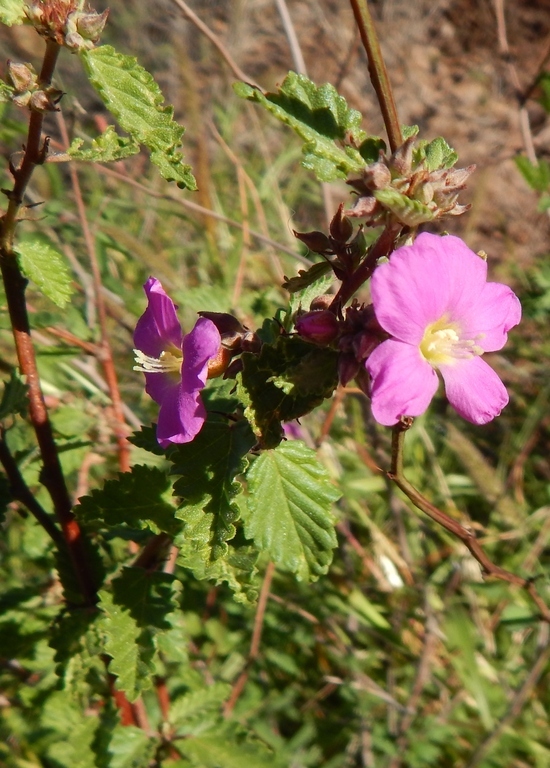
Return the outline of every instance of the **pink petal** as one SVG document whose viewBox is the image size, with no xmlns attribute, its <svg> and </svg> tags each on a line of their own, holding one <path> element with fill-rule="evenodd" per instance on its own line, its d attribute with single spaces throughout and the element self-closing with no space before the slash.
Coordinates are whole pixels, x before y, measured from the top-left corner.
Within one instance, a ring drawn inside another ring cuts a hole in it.
<svg viewBox="0 0 550 768">
<path fill-rule="evenodd" d="M 460 325 L 463 337 L 473 339 L 482 336 L 476 341 L 485 352 L 500 350 L 505 344 L 507 340 L 507 332 L 521 321 L 521 305 L 517 297 L 508 286 L 498 283 L 487 283 L 484 288 L 475 307 L 472 307 L 471 311 L 464 315 L 460 321 Z"/>
<path fill-rule="evenodd" d="M 191 332 L 184 337 L 183 348 L 184 359 L 182 369 L 182 385 L 184 390 L 188 392 L 194 390 L 202 389 L 206 383 L 209 360 L 218 353 L 221 342 L 220 333 L 212 321 L 203 317 L 199 318 Z"/>
<path fill-rule="evenodd" d="M 391 426 L 397 423 L 401 416 L 417 416 L 422 414 L 427 408 L 438 387 L 438 378 L 433 368 L 422 357 L 417 347 L 388 339 L 375 349 L 366 362 L 366 367 L 372 378 L 371 396 L 373 417 L 382 425 Z"/>
<path fill-rule="evenodd" d="M 439 366 L 445 383 L 446 396 L 451 404 L 460 416 L 475 424 L 486 424 L 500 414 L 501 410 L 506 406 L 509 400 L 508 394 L 501 380 L 491 367 L 478 356 L 467 360 L 462 360 L 451 366 Z"/>
<path fill-rule="evenodd" d="M 450 320 L 459 319 L 470 311 L 477 303 L 486 281 L 487 265 L 457 237 L 451 236 L 440 237 L 429 233 L 422 233 L 416 239 L 413 245 L 400 248 L 391 255 L 389 262 L 381 265 L 375 270 L 371 282 L 371 293 L 377 319 L 384 329 L 398 339 L 417 346 L 422 339 L 426 326 L 447 314 Z"/>
<path fill-rule="evenodd" d="M 190 392 L 183 391 L 183 386 L 179 385 L 166 392 L 160 407 L 157 428 L 157 439 L 162 448 L 167 448 L 170 444 L 177 443 L 177 444 L 191 442 L 201 429 L 206 418 L 206 412 L 198 390 Z"/>
<path fill-rule="evenodd" d="M 174 303 L 166 294 L 160 282 L 156 278 L 150 277 L 144 285 L 144 289 L 148 299 L 148 305 L 144 313 L 139 319 L 134 332 L 134 342 L 135 348 L 152 357 L 158 358 L 171 343 L 181 350 L 182 338 L 182 332 Z"/>
</svg>

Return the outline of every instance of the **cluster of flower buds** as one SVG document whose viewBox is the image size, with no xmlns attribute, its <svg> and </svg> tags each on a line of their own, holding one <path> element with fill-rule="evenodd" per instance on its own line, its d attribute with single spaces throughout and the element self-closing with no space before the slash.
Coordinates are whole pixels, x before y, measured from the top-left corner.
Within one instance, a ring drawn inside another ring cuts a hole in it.
<svg viewBox="0 0 550 768">
<path fill-rule="evenodd" d="M 106 10 L 100 14 L 92 10 L 85 11 L 80 8 L 81 4 L 76 0 L 36 0 L 27 7 L 27 16 L 40 35 L 57 43 L 75 52 L 91 49 L 96 45 L 105 26 L 110 11 Z"/>
<path fill-rule="evenodd" d="M 430 142 L 423 141 L 415 142 L 415 136 L 410 136 L 389 158 L 381 151 L 378 161 L 366 167 L 361 178 L 348 181 L 358 194 L 354 207 L 345 213 L 349 216 L 364 219 L 367 226 L 385 224 L 392 219 L 410 227 L 416 227 L 425 222 L 434 220 L 447 215 L 459 215 L 469 209 L 470 205 L 460 205 L 457 201 L 460 191 L 464 189 L 468 178 L 474 169 L 473 165 L 463 169 L 455 169 L 451 167 L 456 161 L 456 155 L 441 138 Z"/>
<path fill-rule="evenodd" d="M 340 383 L 344 385 L 355 378 L 361 388 L 368 393 L 368 377 L 365 370 L 365 361 L 374 349 L 383 341 L 388 338 L 388 334 L 383 330 L 376 319 L 372 305 L 361 304 L 356 300 L 344 311 L 344 315 L 339 318 L 326 307 L 331 296 L 322 296 L 312 302 L 310 310 L 298 316 L 295 322 L 296 332 L 305 339 L 323 346 L 328 345 L 335 347 L 340 352 L 338 364 Z"/>
<path fill-rule="evenodd" d="M 13 88 L 14 94 L 12 100 L 17 106 L 27 107 L 33 111 L 45 112 L 58 110 L 57 105 L 62 96 L 63 92 L 51 86 L 44 88 L 40 87 L 37 75 L 32 65 L 8 61 L 7 81 Z"/>
</svg>

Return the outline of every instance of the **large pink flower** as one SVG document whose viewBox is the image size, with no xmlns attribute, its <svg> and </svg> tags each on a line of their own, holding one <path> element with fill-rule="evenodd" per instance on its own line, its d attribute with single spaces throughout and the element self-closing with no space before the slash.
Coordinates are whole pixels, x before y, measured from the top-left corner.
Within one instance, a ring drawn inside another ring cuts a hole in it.
<svg viewBox="0 0 550 768">
<path fill-rule="evenodd" d="M 521 307 L 518 299 L 508 286 L 487 282 L 487 263 L 456 237 L 424 233 L 419 235 L 413 245 L 400 248 L 391 255 L 390 261 L 379 266 L 372 277 L 371 293 L 376 316 L 380 324 L 392 337 L 378 346 L 367 359 L 366 366 L 372 380 L 372 413 L 379 423 L 389 426 L 396 424 L 402 416 L 418 416 L 426 410 L 438 387 L 437 370 L 443 377 L 447 398 L 458 413 L 473 424 L 485 424 L 497 416 L 508 402 L 508 394 L 497 374 L 480 358 L 483 353 L 502 349 L 507 339 L 507 332 L 521 320 Z"/>
<path fill-rule="evenodd" d="M 157 440 L 164 449 L 173 443 L 186 443 L 192 441 L 204 424 L 206 413 L 200 394 L 206 383 L 209 361 L 218 354 L 220 346 L 220 334 L 212 321 L 201 317 L 190 333 L 184 336 L 176 314 L 176 307 L 156 278 L 150 277 L 143 286 L 149 302 L 147 308 L 138 321 L 134 334 L 136 363 L 135 369 L 145 372 L 146 392 L 160 405 L 157 429 Z"/>
</svg>

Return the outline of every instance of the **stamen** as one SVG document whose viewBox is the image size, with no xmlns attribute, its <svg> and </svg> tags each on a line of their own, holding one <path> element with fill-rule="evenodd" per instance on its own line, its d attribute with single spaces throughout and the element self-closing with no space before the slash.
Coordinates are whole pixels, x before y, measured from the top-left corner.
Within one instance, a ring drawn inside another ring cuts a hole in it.
<svg viewBox="0 0 550 768">
<path fill-rule="evenodd" d="M 135 360 L 137 364 L 132 370 L 148 373 L 175 373 L 180 374 L 183 360 L 183 353 L 175 347 L 171 350 L 166 350 L 161 353 L 160 358 L 156 358 L 147 355 L 140 350 L 134 349 Z"/>
<path fill-rule="evenodd" d="M 483 349 L 476 344 L 477 336 L 475 339 L 461 338 L 461 329 L 458 323 L 449 321 L 448 316 L 444 316 L 427 327 L 420 345 L 420 350 L 425 359 L 435 368 L 444 364 L 453 364 L 456 360 L 467 359 L 483 354 Z"/>
</svg>

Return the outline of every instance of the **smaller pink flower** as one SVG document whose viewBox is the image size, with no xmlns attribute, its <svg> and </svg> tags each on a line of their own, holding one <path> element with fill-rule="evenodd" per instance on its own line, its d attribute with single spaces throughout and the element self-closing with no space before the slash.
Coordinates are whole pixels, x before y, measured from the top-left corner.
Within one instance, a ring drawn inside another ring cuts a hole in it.
<svg viewBox="0 0 550 768">
<path fill-rule="evenodd" d="M 481 358 L 482 353 L 499 350 L 506 344 L 508 331 L 521 320 L 521 307 L 518 299 L 508 286 L 487 281 L 487 263 L 456 237 L 421 233 L 412 246 L 405 246 L 395 251 L 388 262 L 379 266 L 372 277 L 371 291 L 375 314 L 382 328 L 393 337 L 377 346 L 365 363 L 371 378 L 372 413 L 378 422 L 388 426 L 396 424 L 402 416 L 418 416 L 425 412 L 438 387 L 437 370 L 441 373 L 449 402 L 462 417 L 475 424 L 484 424 L 497 417 L 510 398 L 499 377 Z"/>
<path fill-rule="evenodd" d="M 221 341 L 219 332 L 211 320 L 200 317 L 190 333 L 183 335 L 173 302 L 167 295 L 158 279 L 150 277 L 143 286 L 148 299 L 148 306 L 138 321 L 134 334 L 136 365 L 133 369 L 144 372 L 146 383 L 145 390 L 160 407 L 157 428 L 157 440 L 164 449 L 175 443 L 186 443 L 192 441 L 202 428 L 206 418 L 206 412 L 199 393 L 204 388 L 208 374 L 208 362 L 218 354 Z"/>
</svg>

